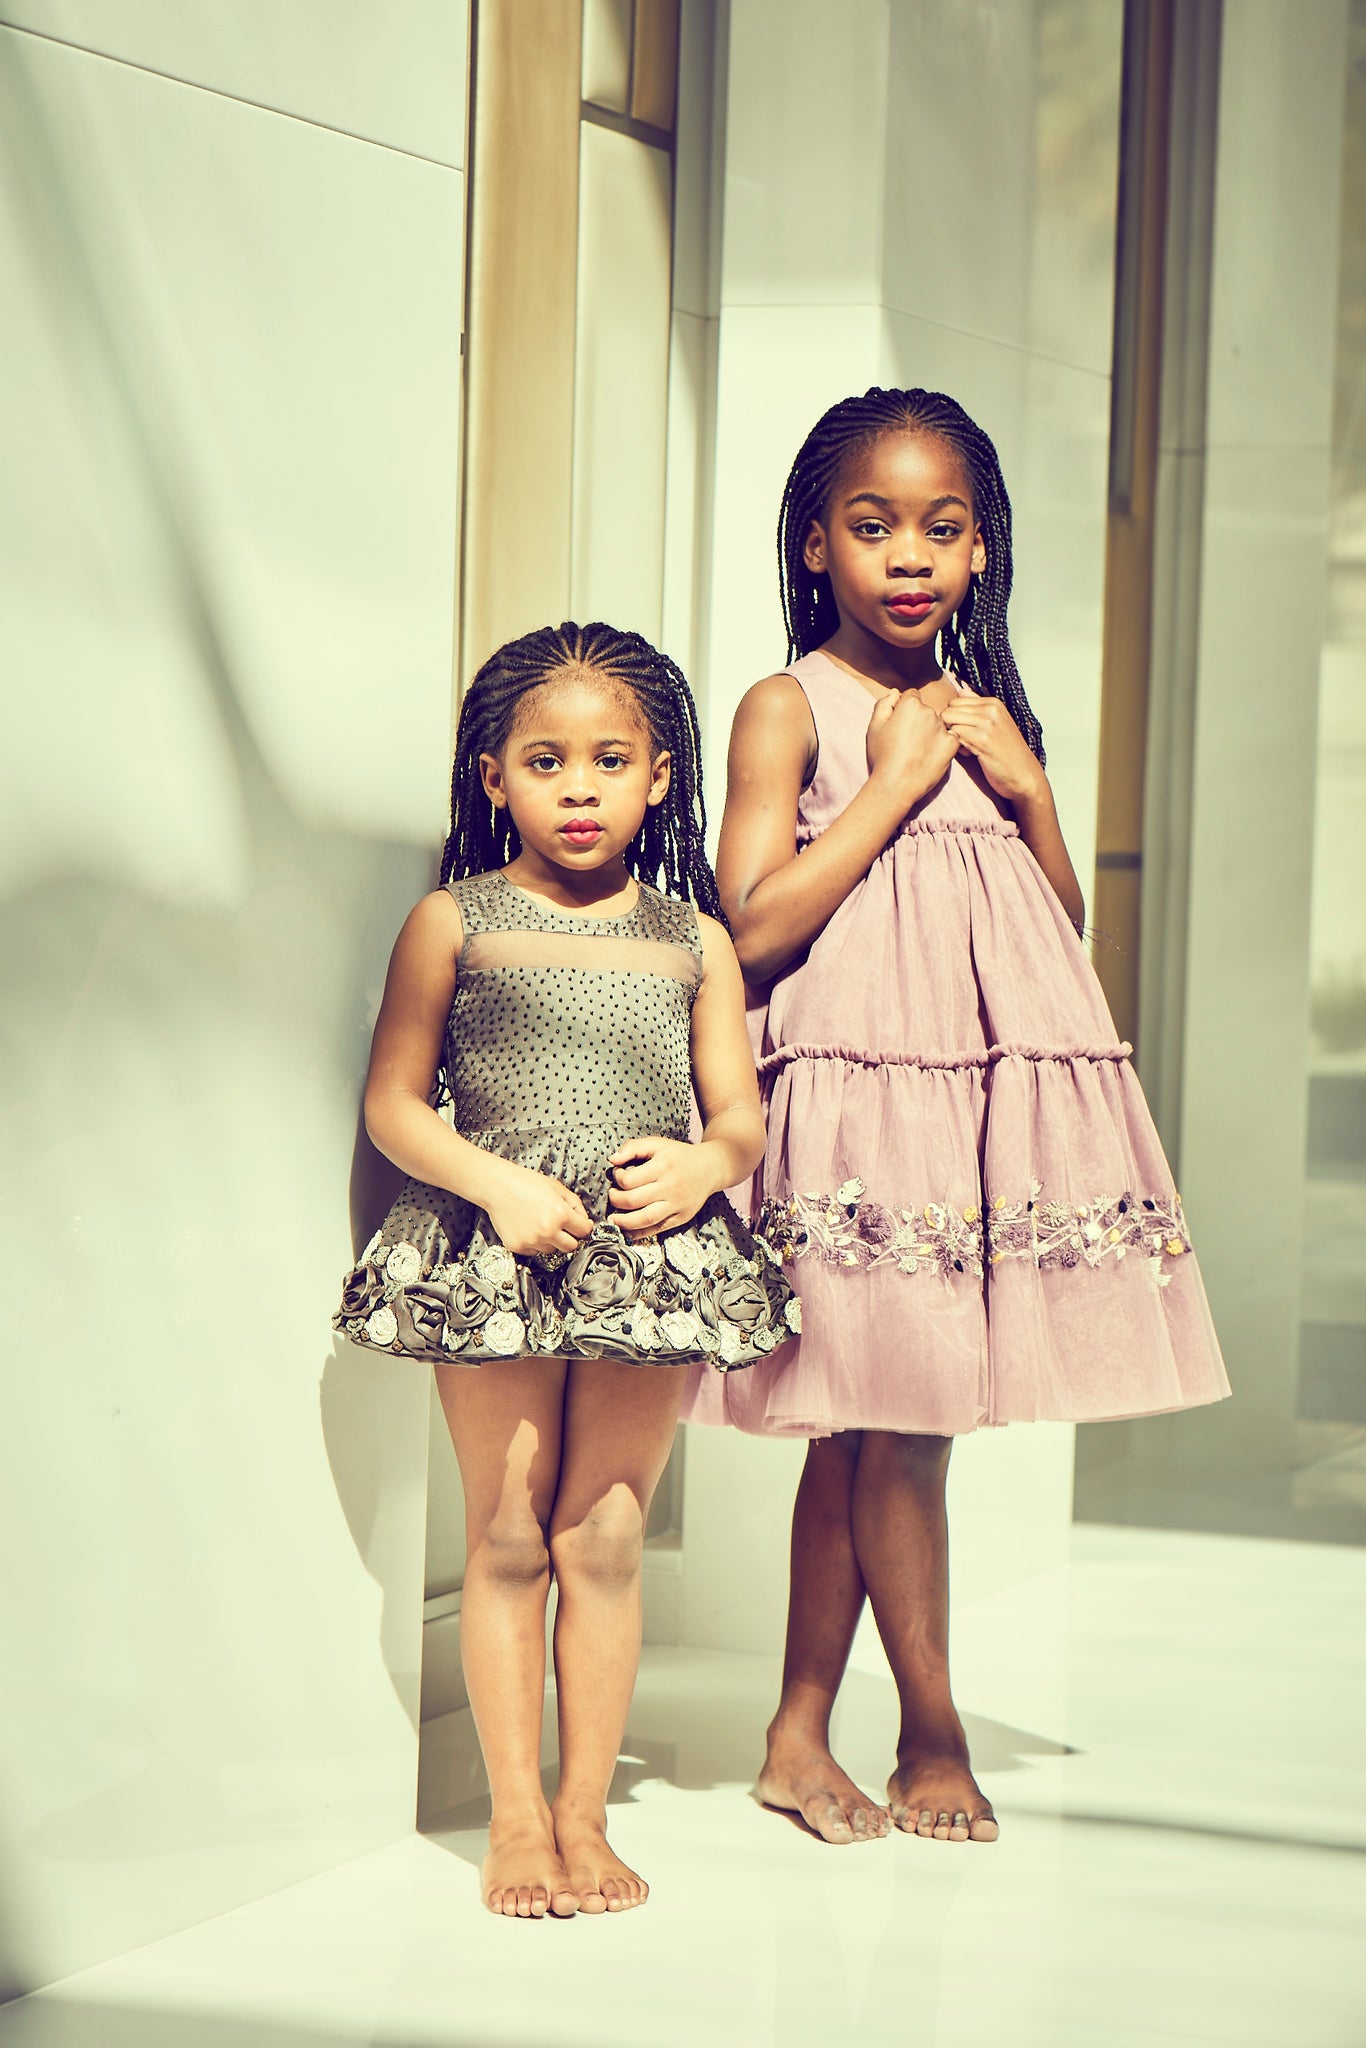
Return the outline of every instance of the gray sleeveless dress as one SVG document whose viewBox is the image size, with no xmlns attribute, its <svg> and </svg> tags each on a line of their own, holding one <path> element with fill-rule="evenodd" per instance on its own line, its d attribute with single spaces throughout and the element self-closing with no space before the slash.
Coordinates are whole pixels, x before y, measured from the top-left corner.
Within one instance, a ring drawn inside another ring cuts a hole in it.
<svg viewBox="0 0 1366 2048">
<path fill-rule="evenodd" d="M 534 1356 L 613 1358 L 646 1365 L 708 1360 L 723 1371 L 764 1357 L 798 1324 L 799 1308 L 774 1253 L 743 1224 L 725 1196 L 712 1196 L 687 1226 L 644 1241 L 625 1236 L 608 1203 L 611 1155 L 629 1138 L 652 1133 L 687 1141 L 691 1110 L 690 1016 L 703 968 L 694 908 L 641 884 L 636 904 L 624 916 L 599 920 L 548 909 L 497 872 L 448 883 L 465 929 L 443 1055 L 455 1126 L 471 1143 L 559 1180 L 578 1194 L 596 1227 L 572 1255 L 515 1256 L 502 1245 L 485 1211 L 445 1190 L 409 1179 L 346 1281 L 334 1326 L 358 1343 L 393 1354 L 475 1366 L 494 1359 Z"/>
</svg>

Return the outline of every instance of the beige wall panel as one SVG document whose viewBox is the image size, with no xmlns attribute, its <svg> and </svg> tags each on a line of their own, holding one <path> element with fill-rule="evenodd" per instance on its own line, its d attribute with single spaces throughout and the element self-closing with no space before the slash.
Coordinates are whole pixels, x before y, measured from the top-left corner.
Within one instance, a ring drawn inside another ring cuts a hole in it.
<svg viewBox="0 0 1366 2048">
<path fill-rule="evenodd" d="M 4 1363 L 8 1453 L 0 1543 L 24 1564 L 0 1588 L 7 1694 L 0 1720 L 0 1864 L 23 1921 L 3 1928 L 11 1977 L 36 1982 L 144 1942 L 407 1832 L 414 1801 L 428 1388 L 423 1369 L 383 1366 L 334 1340 L 328 1321 L 351 1249 L 348 1203 L 360 1076 L 391 935 L 428 878 L 443 803 L 449 714 L 461 185 L 457 175 L 28 36 L 0 29 L 1 263 L 8 365 L 0 412 L 11 511 L 0 551 L 3 670 L 14 691 L 7 764 L 27 804 L 0 911 L 0 948 L 24 970 L 7 983 L 3 1021 L 10 1251 L 26 1284 L 12 1301 Z M 348 698 L 345 678 L 364 668 L 367 695 Z"/>
<path fill-rule="evenodd" d="M 836 32 L 825 0 L 733 0 L 729 13 L 723 296 L 727 304 L 812 306 L 873 303 L 880 298 L 883 156 L 888 117 L 888 7 L 885 0 L 842 0 Z"/>
<path fill-rule="evenodd" d="M 931 314 L 953 328 L 1057 356 L 1108 377 L 1110 365 L 1122 0 L 989 0 L 986 4 L 956 11 L 948 34 L 920 8 L 892 8 L 889 71 L 898 84 L 889 97 L 883 271 L 886 303 L 907 312 Z"/>
<path fill-rule="evenodd" d="M 658 641 L 662 618 L 666 452 L 670 334 L 671 166 L 665 153 L 620 134 L 585 122 L 581 129 L 578 316 L 575 384 L 571 606 L 577 618 L 602 618 Z"/>
<path fill-rule="evenodd" d="M 0 20 L 139 67 L 459 168 L 464 156 L 467 7 L 459 0 L 388 0 L 381 9 L 367 0 L 229 0 L 229 4 L 195 4 L 193 0 L 0 0 Z"/>
<path fill-rule="evenodd" d="M 580 51 L 580 0 L 482 0 L 478 20 L 467 368 L 461 672 L 466 676 L 505 639 L 566 616 L 569 605 L 569 533 L 572 486 Z"/>
<path fill-rule="evenodd" d="M 633 0 L 583 0 L 581 89 L 583 100 L 623 115 L 627 112 L 630 91 Z"/>
<path fill-rule="evenodd" d="M 94 822 L 104 820 L 133 872 L 184 891 L 233 889 L 234 800 L 217 758 L 220 719 L 203 684 L 182 688 L 163 651 L 167 627 L 212 638 L 211 658 L 234 673 L 236 711 L 291 805 L 312 822 L 431 846 L 444 825 L 455 544 L 463 182 L 459 175 L 33 38 L 0 30 L 9 100 L 11 234 L 33 276 L 14 306 L 60 430 L 52 437 L 33 406 L 10 409 L 11 461 L 33 481 L 23 505 L 11 496 L 9 557 L 33 756 L 53 763 L 47 784 L 25 774 L 8 815 L 21 870 L 84 859 Z M 141 479 L 112 529 L 102 509 L 101 464 L 123 463 Z M 78 690 L 91 752 L 71 758 L 62 698 Z M 94 599 L 71 605 L 53 553 L 71 550 L 62 572 L 106 594 L 118 630 Z M 180 841 L 203 801 L 203 825 L 228 852 L 186 856 Z M 97 424 L 79 427 L 62 395 L 75 379 L 93 397 Z M 125 549 L 138 554 L 160 593 L 152 600 L 118 567 Z M 124 773 L 108 778 L 105 761 L 135 736 Z M 116 659 L 129 679 L 114 691 L 106 677 Z M 34 803 L 43 811 L 42 833 L 26 831 Z"/>
</svg>

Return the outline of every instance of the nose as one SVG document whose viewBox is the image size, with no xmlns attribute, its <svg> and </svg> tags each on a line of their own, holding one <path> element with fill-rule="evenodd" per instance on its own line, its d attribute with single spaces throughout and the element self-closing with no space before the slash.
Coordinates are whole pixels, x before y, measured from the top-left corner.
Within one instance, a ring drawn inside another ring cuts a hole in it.
<svg viewBox="0 0 1366 2048">
<path fill-rule="evenodd" d="M 566 773 L 561 789 L 561 801 L 573 806 L 595 806 L 599 801 L 597 781 L 590 764 L 583 763 Z"/>
<path fill-rule="evenodd" d="M 896 534 L 887 557 L 887 574 L 898 576 L 917 576 L 929 574 L 931 570 L 930 547 L 923 537 L 913 529 L 901 529 Z"/>
</svg>

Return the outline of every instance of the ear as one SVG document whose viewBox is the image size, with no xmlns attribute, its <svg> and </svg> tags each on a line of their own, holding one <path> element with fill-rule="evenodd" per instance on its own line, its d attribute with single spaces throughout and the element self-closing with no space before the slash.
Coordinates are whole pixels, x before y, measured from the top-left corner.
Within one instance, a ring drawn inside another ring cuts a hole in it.
<svg viewBox="0 0 1366 2048">
<path fill-rule="evenodd" d="M 506 808 L 508 800 L 504 783 L 502 765 L 495 755 L 485 753 L 480 756 L 479 767 L 484 790 L 495 808 Z"/>
<path fill-rule="evenodd" d="M 822 573 L 826 568 L 827 540 L 825 530 L 820 521 L 813 519 L 803 546 L 803 559 L 806 567 L 813 573 Z"/>
<path fill-rule="evenodd" d="M 671 784 L 671 755 L 667 752 L 662 752 L 652 761 L 651 782 L 646 801 L 648 807 L 656 807 L 664 801 Z"/>
<path fill-rule="evenodd" d="M 971 561 L 971 569 L 973 573 L 981 575 L 986 567 L 986 551 L 980 526 L 975 528 Z"/>
</svg>

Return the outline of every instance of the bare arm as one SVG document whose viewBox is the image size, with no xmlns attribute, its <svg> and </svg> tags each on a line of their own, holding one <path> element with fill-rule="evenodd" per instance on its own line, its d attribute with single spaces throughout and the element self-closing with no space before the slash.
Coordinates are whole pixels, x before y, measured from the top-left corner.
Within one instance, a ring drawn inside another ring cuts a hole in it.
<svg viewBox="0 0 1366 2048">
<path fill-rule="evenodd" d="M 793 677 L 777 674 L 751 688 L 739 707 L 731 737 L 727 798 L 717 862 L 718 883 L 733 928 L 736 953 L 749 981 L 769 982 L 803 952 L 864 877 L 910 809 L 942 776 L 957 747 L 940 718 L 908 690 L 898 699 L 889 694 L 873 706 L 868 735 L 869 778 L 832 825 L 799 856 L 795 851 L 798 801 L 815 755 L 816 735 L 806 697 Z"/>
<path fill-rule="evenodd" d="M 613 1158 L 616 1181 L 609 1198 L 616 1218 L 629 1233 L 652 1232 L 685 1224 L 710 1196 L 743 1180 L 753 1171 L 764 1151 L 765 1133 L 752 1051 L 745 1026 L 743 981 L 733 945 L 721 924 L 700 916 L 704 974 L 692 1008 L 691 1059 L 694 1087 L 705 1128 L 696 1145 L 648 1134 L 625 1144 Z"/>
<path fill-rule="evenodd" d="M 364 1099 L 365 1125 L 374 1144 L 405 1173 L 486 1209 L 504 1245 L 521 1252 L 571 1249 L 592 1227 L 579 1199 L 559 1183 L 482 1150 L 453 1130 L 428 1103 L 453 999 L 463 929 L 458 908 L 447 891 L 438 891 L 419 902 L 407 919 L 394 948 L 373 1041 Z"/>
</svg>

